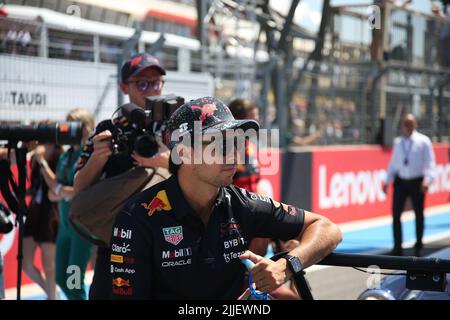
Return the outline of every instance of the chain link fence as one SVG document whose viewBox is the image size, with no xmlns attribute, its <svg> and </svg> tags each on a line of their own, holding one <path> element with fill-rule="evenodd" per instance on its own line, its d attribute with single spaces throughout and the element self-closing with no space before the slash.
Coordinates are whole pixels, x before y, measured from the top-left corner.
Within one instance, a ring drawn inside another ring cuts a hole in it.
<svg viewBox="0 0 450 320">
<path fill-rule="evenodd" d="M 296 81 L 300 79 L 289 108 L 288 117 L 287 139 L 290 145 L 299 146 L 344 144 L 377 144 L 390 145 L 395 137 L 401 134 L 399 127 L 401 116 L 406 113 L 413 113 L 418 121 L 418 130 L 429 136 L 434 142 L 443 142 L 450 141 L 450 90 L 450 69 L 447 64 L 450 52 L 446 52 L 445 40 L 450 44 L 450 20 L 389 5 L 378 7 L 371 3 L 364 5 L 338 6 L 331 8 L 321 61 L 309 61 L 297 51 L 294 66 L 301 75 L 295 77 Z M 275 95 L 268 91 L 267 126 L 271 127 L 281 122 L 277 118 L 281 113 L 275 108 Z M 256 91 L 253 95 L 255 99 L 264 102 L 259 96 L 261 84 L 255 84 Z M 272 81 L 272 87 L 277 86 L 273 76 L 268 80 L 260 75 L 259 82 Z M 264 120 L 267 111 L 263 106 Z"/>
<path fill-rule="evenodd" d="M 300 145 L 360 144 L 365 143 L 367 134 L 367 114 L 368 80 L 367 75 L 370 70 L 349 65 L 336 65 L 329 63 L 321 63 L 319 72 L 306 71 L 303 76 L 303 80 L 294 96 L 290 111 L 290 127 L 291 135 L 290 139 L 291 145 Z"/>
<path fill-rule="evenodd" d="M 447 20 L 392 7 L 388 12 L 381 10 L 382 21 L 388 21 L 389 28 L 376 31 L 369 28 L 368 23 L 371 13 L 368 6 L 333 7 L 324 50 L 324 60 L 305 68 L 301 82 L 289 108 L 289 142 L 294 145 L 316 145 L 382 143 L 399 134 L 398 125 L 401 115 L 410 111 L 418 117 L 419 130 L 438 141 L 450 141 L 450 70 L 445 64 L 445 49 L 446 30 L 450 25 Z M 67 111 L 75 107 L 84 107 L 96 113 L 99 119 L 108 118 L 117 105 L 117 61 L 121 52 L 122 40 L 80 32 L 48 28 L 41 22 L 0 17 L 0 117 L 2 121 L 24 121 L 48 118 L 62 121 Z M 178 69 L 179 57 L 176 49 L 163 47 L 156 54 L 169 71 Z M 216 83 L 216 96 L 232 99 L 238 80 L 222 81 L 220 88 Z M 200 71 L 199 52 L 192 51 L 190 66 L 191 71 Z M 275 107 L 270 106 L 268 120 L 273 122 L 275 117 Z M 261 83 L 256 82 L 251 84 L 258 93 Z M 143 50 L 150 50 L 152 44 L 145 44 Z M 373 39 L 381 37 L 375 48 Z M 381 56 L 375 58 L 376 49 L 381 52 Z M 248 91 L 244 85 L 242 91 Z"/>
</svg>

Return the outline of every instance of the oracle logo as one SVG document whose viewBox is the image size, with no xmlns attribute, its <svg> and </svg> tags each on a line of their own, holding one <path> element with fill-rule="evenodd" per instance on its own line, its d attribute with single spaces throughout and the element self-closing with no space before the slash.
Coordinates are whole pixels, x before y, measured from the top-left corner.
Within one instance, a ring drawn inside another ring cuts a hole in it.
<svg viewBox="0 0 450 320">
<path fill-rule="evenodd" d="M 386 171 L 382 169 L 373 171 L 367 170 L 352 172 L 337 172 L 332 174 L 331 177 L 327 177 L 327 167 L 322 164 L 319 168 L 319 209 L 339 208 L 352 205 L 363 205 L 368 203 L 383 202 L 387 199 L 382 190 L 382 186 L 386 177 Z"/>
</svg>

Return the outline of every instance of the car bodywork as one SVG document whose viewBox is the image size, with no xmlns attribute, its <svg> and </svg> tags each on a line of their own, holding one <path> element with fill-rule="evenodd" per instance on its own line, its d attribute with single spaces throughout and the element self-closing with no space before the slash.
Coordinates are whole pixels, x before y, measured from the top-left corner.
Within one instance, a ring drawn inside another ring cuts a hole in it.
<svg viewBox="0 0 450 320">
<path fill-rule="evenodd" d="M 405 271 L 397 271 L 392 274 L 383 278 L 379 287 L 374 289 L 367 289 L 359 295 L 358 300 L 450 300 L 450 273 L 445 274 L 447 282 L 445 291 L 441 292 L 416 290 L 411 290 L 406 287 L 406 278 Z M 444 259 L 450 259 L 450 247 L 435 252 L 426 257 Z"/>
</svg>

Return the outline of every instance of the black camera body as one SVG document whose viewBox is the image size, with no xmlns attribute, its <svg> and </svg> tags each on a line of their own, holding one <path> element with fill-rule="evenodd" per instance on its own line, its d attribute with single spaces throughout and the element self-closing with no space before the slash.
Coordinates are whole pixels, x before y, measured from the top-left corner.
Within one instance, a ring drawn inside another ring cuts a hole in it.
<svg viewBox="0 0 450 320">
<path fill-rule="evenodd" d="M 113 133 L 113 150 L 114 154 L 131 154 L 134 150 L 140 156 L 149 158 L 155 155 L 159 151 L 159 146 L 156 140 L 156 136 L 164 129 L 164 124 L 170 117 L 174 111 L 184 103 L 184 98 L 172 94 L 167 95 L 147 97 L 144 109 L 133 103 L 128 103 L 120 107 L 121 112 L 129 124 L 119 128 L 117 126 Z"/>
<path fill-rule="evenodd" d="M 168 95 L 152 96 L 146 98 L 145 110 L 149 112 L 151 121 L 157 122 L 159 123 L 163 123 L 168 120 L 173 113 L 177 109 L 184 104 L 185 100 L 183 97 L 177 96 L 173 94 Z"/>
</svg>

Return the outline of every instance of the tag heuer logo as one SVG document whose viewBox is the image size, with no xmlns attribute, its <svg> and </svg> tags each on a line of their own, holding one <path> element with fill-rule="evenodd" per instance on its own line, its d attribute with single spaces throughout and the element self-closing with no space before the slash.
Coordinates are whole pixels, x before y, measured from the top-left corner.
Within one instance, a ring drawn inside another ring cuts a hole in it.
<svg viewBox="0 0 450 320">
<path fill-rule="evenodd" d="M 182 226 L 174 226 L 176 227 L 164 228 L 163 229 L 163 233 L 166 241 L 174 245 L 178 245 L 178 243 L 180 243 L 183 238 L 183 235 Z"/>
</svg>

